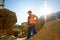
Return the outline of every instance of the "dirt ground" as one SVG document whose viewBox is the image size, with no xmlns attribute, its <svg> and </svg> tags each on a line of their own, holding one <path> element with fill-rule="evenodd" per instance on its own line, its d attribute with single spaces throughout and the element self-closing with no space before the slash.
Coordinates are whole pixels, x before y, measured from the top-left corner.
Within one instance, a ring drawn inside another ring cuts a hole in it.
<svg viewBox="0 0 60 40">
<path fill-rule="evenodd" d="M 60 19 L 56 20 L 55 20 L 45 23 L 45 25 L 43 27 L 37 34 L 30 38 L 30 40 L 60 40 Z"/>
</svg>

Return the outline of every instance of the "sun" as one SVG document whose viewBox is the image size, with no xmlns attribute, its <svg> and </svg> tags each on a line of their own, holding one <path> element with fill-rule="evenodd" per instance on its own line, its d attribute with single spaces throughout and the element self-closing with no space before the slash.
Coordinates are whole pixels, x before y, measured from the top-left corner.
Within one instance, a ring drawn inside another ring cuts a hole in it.
<svg viewBox="0 0 60 40">
<path fill-rule="evenodd" d="M 49 8 L 49 6 L 45 3 L 47 2 L 44 2 L 43 7 L 41 9 L 41 15 L 44 15 L 45 19 L 47 18 L 45 17 L 51 13 L 51 8 Z"/>
</svg>

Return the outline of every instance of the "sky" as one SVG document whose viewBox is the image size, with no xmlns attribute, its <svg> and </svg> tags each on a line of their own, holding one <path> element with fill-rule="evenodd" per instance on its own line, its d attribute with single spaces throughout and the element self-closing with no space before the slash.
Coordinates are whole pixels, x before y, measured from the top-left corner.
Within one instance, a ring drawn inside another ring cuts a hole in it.
<svg viewBox="0 0 60 40">
<path fill-rule="evenodd" d="M 60 0 L 5 0 L 5 8 L 6 8 L 16 13 L 17 19 L 17 24 L 21 24 L 23 22 L 27 22 L 27 18 L 28 16 L 27 11 L 30 10 L 31 10 L 33 14 L 37 15 L 39 17 L 42 15 L 51 14 L 49 13 L 60 11 Z"/>
</svg>

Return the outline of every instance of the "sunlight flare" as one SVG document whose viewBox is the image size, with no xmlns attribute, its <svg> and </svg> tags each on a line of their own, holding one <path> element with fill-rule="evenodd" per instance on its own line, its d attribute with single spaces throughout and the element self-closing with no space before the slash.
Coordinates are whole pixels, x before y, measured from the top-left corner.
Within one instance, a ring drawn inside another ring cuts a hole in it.
<svg viewBox="0 0 60 40">
<path fill-rule="evenodd" d="M 46 16 L 50 14 L 51 13 L 51 9 L 49 7 L 46 3 L 45 1 L 41 10 L 42 16 L 43 14 L 46 20 Z"/>
</svg>

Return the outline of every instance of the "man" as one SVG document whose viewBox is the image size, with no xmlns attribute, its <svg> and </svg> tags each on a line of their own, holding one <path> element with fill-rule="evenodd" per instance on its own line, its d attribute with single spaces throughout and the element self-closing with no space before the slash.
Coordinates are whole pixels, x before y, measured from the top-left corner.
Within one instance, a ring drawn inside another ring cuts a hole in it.
<svg viewBox="0 0 60 40">
<path fill-rule="evenodd" d="M 29 10 L 28 12 L 27 12 L 29 16 L 28 17 L 28 26 L 29 24 L 28 31 L 28 35 L 27 39 L 29 39 L 32 31 L 33 35 L 36 34 L 35 25 L 35 20 L 38 19 L 39 18 L 35 15 L 31 13 L 33 12 Z M 35 18 L 36 18 L 36 19 L 35 19 Z"/>
</svg>

